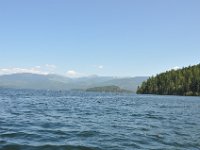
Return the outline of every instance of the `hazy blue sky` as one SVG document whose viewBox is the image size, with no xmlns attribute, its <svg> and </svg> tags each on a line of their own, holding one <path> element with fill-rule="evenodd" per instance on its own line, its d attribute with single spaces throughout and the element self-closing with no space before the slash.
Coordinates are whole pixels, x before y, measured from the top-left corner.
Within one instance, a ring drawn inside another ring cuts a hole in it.
<svg viewBox="0 0 200 150">
<path fill-rule="evenodd" d="M 67 74 L 73 76 L 78 76 L 95 74 L 102 75 L 127 76 L 152 75 L 174 67 L 180 67 L 200 63 L 200 0 L 0 0 L 0 74 L 4 73 L 25 71 L 36 72 L 55 72 L 61 74 Z"/>
</svg>

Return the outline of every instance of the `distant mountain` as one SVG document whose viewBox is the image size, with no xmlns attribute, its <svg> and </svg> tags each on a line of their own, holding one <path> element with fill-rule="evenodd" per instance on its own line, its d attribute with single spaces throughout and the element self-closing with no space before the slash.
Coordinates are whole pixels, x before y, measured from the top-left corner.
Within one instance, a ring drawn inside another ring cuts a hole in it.
<svg viewBox="0 0 200 150">
<path fill-rule="evenodd" d="M 142 94 L 151 94 L 170 95 L 179 95 L 196 96 L 200 96 L 200 64 L 192 66 L 182 68 L 182 69 L 167 71 L 158 75 L 154 77 L 150 77 L 147 81 L 143 82 L 141 86 L 138 89 L 137 93 Z"/>
<path fill-rule="evenodd" d="M 130 77 L 126 78 L 115 78 L 105 82 L 103 82 L 97 85 L 100 86 L 105 86 L 114 85 L 127 90 L 136 92 L 139 85 L 141 85 L 142 82 L 148 79 L 148 77 Z"/>
<path fill-rule="evenodd" d="M 92 76 L 77 78 L 69 78 L 67 77 L 54 74 L 44 75 L 35 74 L 27 73 L 19 73 L 21 74 L 1 75 L 0 78 L 0 88 L 6 88 L 27 89 L 40 89 L 61 90 L 75 90 L 73 89 L 80 90 L 85 90 L 89 88 L 105 86 L 111 86 L 113 85 L 123 89 L 128 90 L 135 92 L 137 88 L 143 81 L 147 79 L 147 77 L 143 77 L 125 78 L 105 77 L 97 76 Z"/>
<path fill-rule="evenodd" d="M 26 89 L 49 89 L 56 90 L 67 89 L 66 85 L 65 80 L 59 81 L 58 78 L 58 76 L 46 75 L 42 75 L 26 73 L 22 73 L 20 74 L 16 74 L 6 75 L 0 76 L 0 87 L 3 88 L 9 88 Z M 61 80 L 61 78 L 59 79 Z"/>
</svg>

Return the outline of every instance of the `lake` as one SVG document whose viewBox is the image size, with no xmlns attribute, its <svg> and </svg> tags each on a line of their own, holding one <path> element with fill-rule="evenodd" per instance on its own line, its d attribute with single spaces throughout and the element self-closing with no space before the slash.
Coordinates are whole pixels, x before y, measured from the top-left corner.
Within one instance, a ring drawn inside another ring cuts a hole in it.
<svg viewBox="0 0 200 150">
<path fill-rule="evenodd" d="M 145 95 L 127 94 L 95 93 L 76 92 L 52 91 L 18 90 L 0 89 L 0 149 L 3 150 L 87 150 L 133 150 L 137 149 L 184 150 L 200 150 L 200 97 L 166 96 Z"/>
</svg>

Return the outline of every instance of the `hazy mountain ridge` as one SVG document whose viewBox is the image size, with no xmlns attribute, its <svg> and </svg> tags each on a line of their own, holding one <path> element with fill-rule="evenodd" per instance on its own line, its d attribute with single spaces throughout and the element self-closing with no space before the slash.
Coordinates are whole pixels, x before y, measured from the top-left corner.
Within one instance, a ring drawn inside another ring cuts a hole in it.
<svg viewBox="0 0 200 150">
<path fill-rule="evenodd" d="M 103 82 L 98 85 L 101 86 L 105 86 L 114 85 L 120 87 L 120 88 L 132 91 L 135 91 L 133 92 L 137 91 L 138 86 L 142 84 L 141 83 L 147 79 L 149 78 L 147 77 L 129 77 L 125 78 L 115 78 L 106 82 Z"/>
<path fill-rule="evenodd" d="M 114 85 L 126 90 L 136 92 L 137 87 L 144 81 L 149 77 L 147 77 L 119 78 L 113 77 L 109 77 L 93 76 L 77 78 L 70 78 L 63 76 L 54 74 L 44 75 L 35 74 L 27 73 L 22 73 L 18 74 L 2 75 L 0 77 L 0 87 L 3 88 L 7 88 L 28 89 L 40 89 L 61 90 L 69 90 L 78 89 L 85 90 L 89 88 L 97 87 L 102 86 L 107 86 Z"/>
</svg>

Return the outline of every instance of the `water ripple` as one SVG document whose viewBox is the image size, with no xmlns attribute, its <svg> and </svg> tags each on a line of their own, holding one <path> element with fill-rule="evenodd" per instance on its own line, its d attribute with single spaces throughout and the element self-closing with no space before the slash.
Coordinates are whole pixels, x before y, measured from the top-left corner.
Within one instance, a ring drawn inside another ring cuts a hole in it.
<svg viewBox="0 0 200 150">
<path fill-rule="evenodd" d="M 196 97 L 164 96 L 145 95 L 100 93 L 68 92 L 62 91 L 45 91 L 23 90 L 6 90 L 0 89 L 0 150 L 52 150 L 56 149 L 65 150 L 103 150 L 107 149 L 112 150 L 154 149 L 161 149 L 170 150 L 177 149 L 186 150 L 190 149 L 195 150 L 199 150 L 200 148 L 200 98 Z"/>
</svg>

